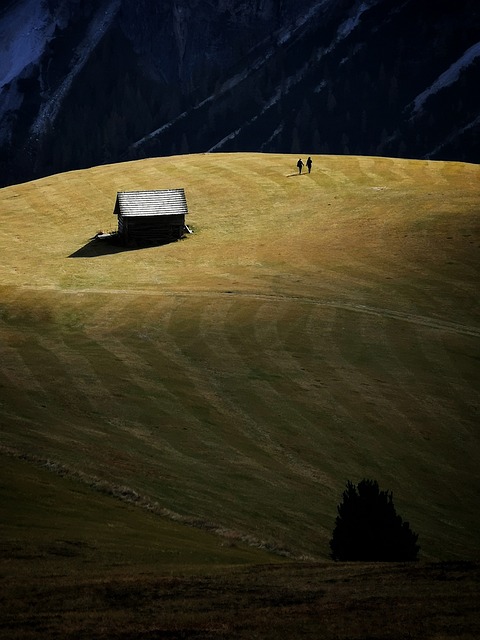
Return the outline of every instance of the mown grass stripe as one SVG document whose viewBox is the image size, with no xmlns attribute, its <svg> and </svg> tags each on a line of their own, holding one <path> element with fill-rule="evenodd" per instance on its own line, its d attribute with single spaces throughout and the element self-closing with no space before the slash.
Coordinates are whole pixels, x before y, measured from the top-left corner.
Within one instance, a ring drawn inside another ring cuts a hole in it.
<svg viewBox="0 0 480 640">
<path fill-rule="evenodd" d="M 201 155 L 178 158 L 158 158 L 77 172 L 0 191 L 2 226 L 2 335 L 14 329 L 24 342 L 14 344 L 22 361 L 8 360 L 19 380 L 26 365 L 42 389 L 19 389 L 4 379 L 8 395 L 2 397 L 2 440 L 117 484 L 121 482 L 176 512 L 289 543 L 300 552 L 326 557 L 335 508 L 346 479 L 372 475 L 394 488 L 404 509 L 418 520 L 427 556 L 472 554 L 476 480 L 473 462 L 478 455 L 476 371 L 466 361 L 465 351 L 475 354 L 480 333 L 477 305 L 479 168 L 451 163 L 427 163 L 377 158 L 315 157 L 312 175 L 295 177 L 295 155 L 245 154 Z M 185 187 L 194 233 L 184 241 L 170 245 L 73 258 L 99 228 L 112 228 L 114 195 L 119 190 L 148 189 Z"/>
</svg>

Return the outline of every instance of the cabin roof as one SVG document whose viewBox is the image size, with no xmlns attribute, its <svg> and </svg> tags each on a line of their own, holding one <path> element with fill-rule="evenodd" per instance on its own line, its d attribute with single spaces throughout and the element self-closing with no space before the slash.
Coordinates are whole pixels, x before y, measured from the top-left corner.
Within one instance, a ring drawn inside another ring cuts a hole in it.
<svg viewBox="0 0 480 640">
<path fill-rule="evenodd" d="M 124 217 L 153 216 L 186 215 L 188 211 L 184 190 L 182 187 L 178 189 L 157 190 L 143 191 L 132 191 L 118 192 L 114 211 L 114 215 L 120 215 Z"/>
</svg>

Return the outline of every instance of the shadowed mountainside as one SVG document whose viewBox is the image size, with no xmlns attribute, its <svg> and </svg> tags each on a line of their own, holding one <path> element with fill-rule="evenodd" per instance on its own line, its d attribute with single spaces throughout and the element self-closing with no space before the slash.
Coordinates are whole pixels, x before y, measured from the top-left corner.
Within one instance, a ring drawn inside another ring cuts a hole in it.
<svg viewBox="0 0 480 640">
<path fill-rule="evenodd" d="M 211 151 L 228 152 L 237 151 L 333 153 L 479 161 L 479 45 L 480 9 L 474 0 L 459 3 L 410 0 L 395 4 L 382 0 L 337 0 L 274 1 L 224 0 L 220 3 L 174 2 L 160 5 L 150 0 L 104 0 L 100 3 L 65 0 L 43 3 L 21 0 L 0 10 L 0 26 L 6 51 L 0 64 L 0 178 L 2 186 L 62 171 L 130 159 Z"/>
</svg>

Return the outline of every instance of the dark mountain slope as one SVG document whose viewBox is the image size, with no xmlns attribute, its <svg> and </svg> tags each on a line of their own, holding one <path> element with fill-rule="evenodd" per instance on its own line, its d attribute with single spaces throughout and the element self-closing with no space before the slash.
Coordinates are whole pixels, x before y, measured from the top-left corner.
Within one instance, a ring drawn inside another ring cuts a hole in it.
<svg viewBox="0 0 480 640">
<path fill-rule="evenodd" d="M 13 74 L 2 73 L 5 81 L 0 91 L 0 164 L 2 185 L 68 169 L 146 156 L 223 150 L 371 154 L 479 162 L 480 9 L 474 0 L 457 3 L 410 0 L 394 3 L 383 0 L 305 0 L 302 4 L 289 0 L 225 0 L 207 3 L 190 0 L 161 4 L 148 0 L 105 0 L 101 3 L 51 0 L 31 15 L 30 34 L 43 34 L 43 44 L 35 40 L 35 55 L 21 51 L 28 63 Z M 29 9 L 33 0 L 17 0 L 0 11 L 0 29 L 7 33 L 10 50 L 17 51 L 22 33 L 14 17 Z"/>
</svg>

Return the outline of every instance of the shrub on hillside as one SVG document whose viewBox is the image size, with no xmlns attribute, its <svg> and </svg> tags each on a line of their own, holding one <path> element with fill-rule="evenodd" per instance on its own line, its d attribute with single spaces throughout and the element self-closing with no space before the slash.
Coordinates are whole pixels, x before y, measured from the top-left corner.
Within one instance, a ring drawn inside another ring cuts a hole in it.
<svg viewBox="0 0 480 640">
<path fill-rule="evenodd" d="M 338 515 L 330 544 L 332 559 L 343 561 L 411 561 L 416 559 L 420 547 L 417 545 L 418 535 L 411 530 L 408 522 L 404 522 L 395 510 L 392 492 L 380 490 L 377 481 L 364 479 L 356 485 L 349 481 L 343 495 L 343 501 L 337 506 Z"/>
</svg>

